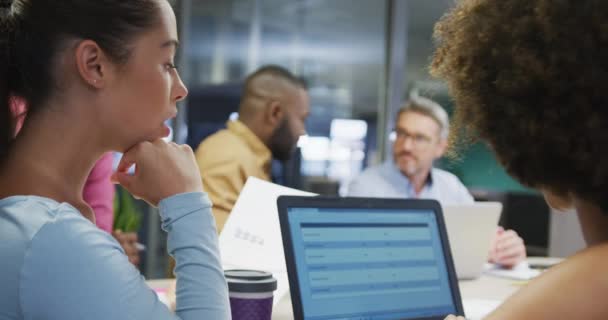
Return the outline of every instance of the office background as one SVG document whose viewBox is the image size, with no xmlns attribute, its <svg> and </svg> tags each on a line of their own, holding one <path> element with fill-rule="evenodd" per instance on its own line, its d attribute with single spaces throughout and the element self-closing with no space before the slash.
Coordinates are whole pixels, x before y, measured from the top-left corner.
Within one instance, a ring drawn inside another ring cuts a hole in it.
<svg viewBox="0 0 608 320">
<path fill-rule="evenodd" d="M 177 61 L 180 73 L 190 92 L 189 97 L 179 105 L 179 113 L 173 124 L 175 141 L 196 147 L 201 139 L 223 127 L 228 118 L 235 117 L 243 80 L 248 74 L 264 64 L 279 64 L 307 80 L 311 101 L 311 114 L 307 122 L 308 138 L 300 146 L 300 157 L 277 173 L 288 185 L 324 194 L 343 194 L 350 180 L 366 167 L 390 158 L 391 147 L 388 137 L 393 127 L 394 115 L 412 91 L 434 99 L 450 111 L 452 104 L 445 85 L 431 78 L 427 69 L 433 49 L 432 33 L 434 24 L 452 4 L 453 0 L 233 0 L 211 1 L 175 0 L 173 4 L 177 15 L 181 43 Z M 539 195 L 523 187 L 508 176 L 485 146 L 478 144 L 463 152 L 459 161 L 443 159 L 436 164 L 455 173 L 480 200 L 512 201 L 510 209 L 517 213 L 501 222 L 519 231 L 538 254 L 547 254 L 549 234 L 549 211 Z M 165 243 L 156 215 L 147 213 L 140 235 L 149 247 L 141 268 L 149 278 L 166 276 L 166 254 Z M 542 211 L 533 223 L 547 226 L 542 233 L 527 234 L 528 223 L 522 219 L 531 210 Z"/>
</svg>

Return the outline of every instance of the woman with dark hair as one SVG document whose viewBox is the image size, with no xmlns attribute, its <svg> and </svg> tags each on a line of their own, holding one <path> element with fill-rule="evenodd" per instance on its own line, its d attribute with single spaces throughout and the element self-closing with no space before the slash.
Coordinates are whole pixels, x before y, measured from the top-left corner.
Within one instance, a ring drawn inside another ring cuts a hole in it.
<svg viewBox="0 0 608 320">
<path fill-rule="evenodd" d="M 187 147 L 161 141 L 170 131 L 163 123 L 176 115 L 176 102 L 186 97 L 187 91 L 180 79 L 173 62 L 178 41 L 174 13 L 166 0 L 16 0 L 0 2 L 0 271 L 0 319 L 19 319 L 230 319 L 227 290 L 220 263 L 215 225 L 210 210 L 211 204 L 204 192 L 192 150 Z M 168 249 L 176 261 L 177 293 L 176 314 L 170 313 L 147 286 L 116 241 L 84 217 L 92 217 L 92 211 L 83 198 L 82 188 L 91 169 L 103 153 L 113 150 L 125 153 L 113 179 L 135 195 L 160 208 L 162 226 L 168 233 Z M 20 97 L 28 101 L 27 117 L 18 136 L 14 135 L 17 120 L 11 110 L 11 97 Z M 134 176 L 126 173 L 133 164 L 136 168 Z"/>
<path fill-rule="evenodd" d="M 503 0 L 463 0 L 436 25 L 435 34 L 439 44 L 432 65 L 433 74 L 445 79 L 456 102 L 455 124 L 466 137 L 477 136 L 488 143 L 508 172 L 525 184 L 542 191 L 550 205 L 557 208 L 574 207 L 578 215 L 588 248 L 548 271 L 506 301 L 487 319 L 608 319 L 608 305 L 602 301 L 608 294 L 608 283 L 605 273 L 608 266 L 608 151 L 608 72 L 608 2 L 604 0 Z"/>
</svg>

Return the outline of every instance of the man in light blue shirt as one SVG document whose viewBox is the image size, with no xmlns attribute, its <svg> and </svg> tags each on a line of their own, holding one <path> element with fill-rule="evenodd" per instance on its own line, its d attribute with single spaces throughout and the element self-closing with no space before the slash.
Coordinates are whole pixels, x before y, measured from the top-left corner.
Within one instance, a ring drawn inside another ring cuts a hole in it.
<svg viewBox="0 0 608 320">
<path fill-rule="evenodd" d="M 352 182 L 348 190 L 349 196 L 396 198 L 419 198 L 436 199 L 445 204 L 464 204 L 473 203 L 474 199 L 469 193 L 467 189 L 456 176 L 446 171 L 435 168 L 431 168 L 428 173 L 428 178 L 422 185 L 417 188 L 401 171 L 394 161 L 391 159 L 379 165 L 366 170 Z"/>
<path fill-rule="evenodd" d="M 377 166 L 369 168 L 363 172 L 360 176 L 353 180 L 348 189 L 348 196 L 395 198 L 424 198 L 437 200 L 443 204 L 467 204 L 475 202 L 473 198 L 465 187 L 455 175 L 441 169 L 433 168 L 433 162 L 445 154 L 448 144 L 449 124 L 448 115 L 442 107 L 433 101 L 425 98 L 415 96 L 397 113 L 395 131 L 392 137 L 393 141 L 393 158 Z M 489 260 L 507 266 L 513 266 L 525 259 L 526 253 L 523 241 L 513 230 L 506 231 L 499 227 L 489 254 Z"/>
</svg>

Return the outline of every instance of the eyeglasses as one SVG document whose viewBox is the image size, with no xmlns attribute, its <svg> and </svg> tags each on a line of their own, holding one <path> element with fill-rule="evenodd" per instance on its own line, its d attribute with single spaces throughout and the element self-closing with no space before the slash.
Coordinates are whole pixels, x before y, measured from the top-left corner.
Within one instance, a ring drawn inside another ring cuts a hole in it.
<svg viewBox="0 0 608 320">
<path fill-rule="evenodd" d="M 432 142 L 432 138 L 422 134 L 415 134 L 409 133 L 405 130 L 401 129 L 395 129 L 390 135 L 390 139 L 394 142 L 401 143 L 405 142 L 408 138 L 411 139 L 412 144 L 416 147 L 423 147 L 427 146 Z"/>
</svg>

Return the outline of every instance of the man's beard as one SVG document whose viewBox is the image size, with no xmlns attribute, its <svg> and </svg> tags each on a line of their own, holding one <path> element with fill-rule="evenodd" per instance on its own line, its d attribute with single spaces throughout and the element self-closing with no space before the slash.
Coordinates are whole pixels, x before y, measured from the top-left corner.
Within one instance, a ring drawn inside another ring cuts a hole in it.
<svg viewBox="0 0 608 320">
<path fill-rule="evenodd" d="M 281 161 L 286 161 L 290 159 L 295 149 L 297 141 L 297 137 L 293 137 L 292 133 L 290 132 L 288 119 L 285 117 L 271 135 L 269 144 L 269 148 L 274 158 Z"/>
<path fill-rule="evenodd" d="M 418 174 L 421 170 L 418 160 L 418 158 L 410 153 L 405 152 L 401 152 L 394 156 L 394 161 L 396 166 L 398 167 L 402 174 L 409 178 L 410 177 Z M 400 157 L 407 154 L 412 157 L 408 162 L 410 163 L 401 163 Z"/>
</svg>

